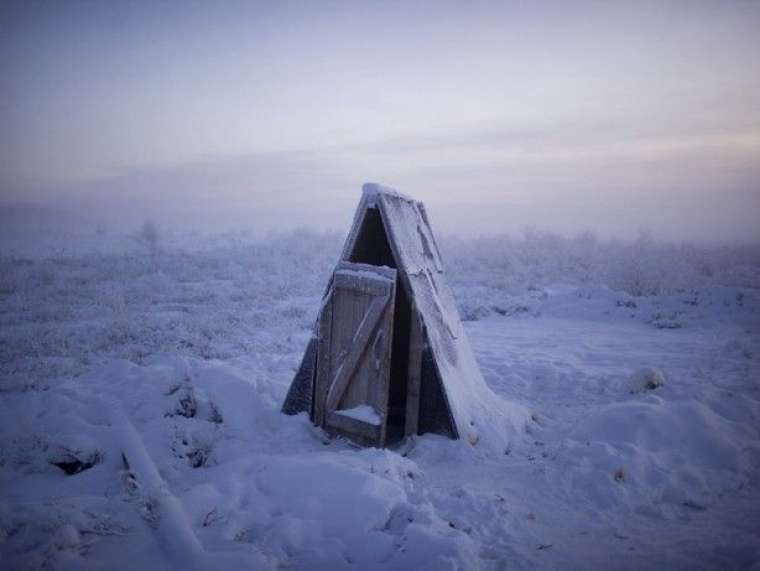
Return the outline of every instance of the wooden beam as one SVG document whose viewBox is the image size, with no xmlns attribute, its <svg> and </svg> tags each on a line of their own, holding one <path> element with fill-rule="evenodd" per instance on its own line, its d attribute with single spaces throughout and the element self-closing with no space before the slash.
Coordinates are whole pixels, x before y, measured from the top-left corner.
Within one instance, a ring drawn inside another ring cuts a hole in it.
<svg viewBox="0 0 760 571">
<path fill-rule="evenodd" d="M 338 411 L 333 411 L 328 414 L 328 428 L 335 429 L 347 437 L 352 438 L 361 437 L 365 443 L 370 443 L 373 445 L 383 446 L 380 440 L 382 425 L 375 425 L 342 414 Z"/>
<path fill-rule="evenodd" d="M 332 321 L 334 294 L 330 290 L 319 317 L 318 330 L 317 372 L 313 400 L 313 421 L 316 426 L 324 426 L 325 414 L 325 406 L 326 396 L 331 381 L 330 370 L 330 355 L 329 351 L 331 339 Z"/>
<path fill-rule="evenodd" d="M 349 274 L 339 271 L 334 274 L 333 281 L 333 287 L 336 289 L 344 289 L 377 296 L 387 296 L 389 292 L 391 281 L 386 281 L 381 278 L 375 279 L 364 279 L 360 276 Z"/>
<path fill-rule="evenodd" d="M 369 264 L 342 260 L 337 264 L 336 272 L 341 270 L 358 271 L 365 271 L 382 276 L 390 280 L 395 280 L 397 275 L 397 270 L 386 266 L 380 266 Z"/>
<path fill-rule="evenodd" d="M 312 417 L 313 404 L 314 386 L 316 370 L 317 350 L 317 339 L 315 334 L 309 341 L 300 365 L 294 377 L 281 410 L 284 414 L 293 415 L 306 411 Z"/>
<path fill-rule="evenodd" d="M 423 326 L 416 308 L 416 304 L 412 303 L 410 329 L 409 352 L 406 407 L 405 436 L 413 435 L 418 433 L 419 421 L 420 393 L 422 355 L 424 341 Z"/>
</svg>

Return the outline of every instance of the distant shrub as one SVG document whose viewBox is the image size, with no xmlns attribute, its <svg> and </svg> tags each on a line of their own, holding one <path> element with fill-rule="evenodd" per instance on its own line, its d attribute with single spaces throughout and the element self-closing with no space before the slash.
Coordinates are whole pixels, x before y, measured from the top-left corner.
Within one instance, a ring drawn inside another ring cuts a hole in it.
<svg viewBox="0 0 760 571">
<path fill-rule="evenodd" d="M 158 268 L 158 262 L 159 240 L 160 236 L 158 227 L 152 220 L 146 220 L 141 226 L 139 230 L 134 237 L 136 241 L 145 247 L 150 257 L 151 263 L 156 271 Z"/>
<path fill-rule="evenodd" d="M 237 233 L 208 235 L 162 233 L 150 222 L 129 238 L 112 236 L 102 250 L 62 248 L 41 256 L 0 255 L 0 384 L 14 390 L 30 386 L 30 378 L 43 388 L 49 380 L 82 373 L 100 360 L 118 357 L 141 363 L 160 352 L 206 359 L 233 359 L 246 355 L 289 354 L 294 361 L 300 359 L 328 279 L 337 262 L 343 238 L 338 234 L 298 231 L 259 239 Z M 627 293 L 619 298 L 620 307 L 635 310 L 638 300 L 634 297 L 695 290 L 712 285 L 760 288 L 760 246 L 701 246 L 658 243 L 645 235 L 635 242 L 603 241 L 588 232 L 569 238 L 533 229 L 519 237 L 501 236 L 473 239 L 438 236 L 447 275 L 464 320 L 480 320 L 495 316 L 537 317 L 552 287 L 571 286 L 582 294 L 602 285 Z M 650 323 L 657 328 L 687 326 L 683 315 L 658 310 L 651 315 Z M 146 276 L 146 256 L 156 269 L 160 250 L 161 273 Z M 699 297 L 683 295 L 684 303 L 704 304 Z M 720 302 L 740 306 L 744 301 L 738 296 Z"/>
<path fill-rule="evenodd" d="M 669 294 L 701 287 L 709 284 L 730 286 L 760 288 L 760 246 L 710 246 L 658 243 L 646 232 L 641 232 L 635 242 L 601 241 L 589 231 L 570 238 L 529 228 L 519 240 L 508 236 L 498 236 L 468 240 L 442 236 L 440 243 L 445 263 L 454 286 L 472 284 L 514 293 L 559 284 L 580 285 L 586 283 L 602 284 L 636 297 Z"/>
</svg>

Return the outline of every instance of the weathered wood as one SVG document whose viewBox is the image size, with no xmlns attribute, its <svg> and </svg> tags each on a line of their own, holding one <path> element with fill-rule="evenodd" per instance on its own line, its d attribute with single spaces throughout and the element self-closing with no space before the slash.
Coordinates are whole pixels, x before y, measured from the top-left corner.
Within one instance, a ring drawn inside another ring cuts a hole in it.
<svg viewBox="0 0 760 571">
<path fill-rule="evenodd" d="M 445 435 L 455 439 L 459 437 L 456 423 L 450 408 L 444 386 L 441 380 L 434 354 L 427 339 L 426 331 L 424 335 L 425 339 L 422 357 L 420 391 L 420 402 L 423 403 L 419 410 L 418 433 L 422 434 L 430 432 Z"/>
<path fill-rule="evenodd" d="M 369 442 L 363 439 L 362 444 L 377 446 L 383 446 L 385 441 L 388 415 L 387 406 L 389 396 L 391 352 L 393 333 L 393 324 L 395 296 L 395 288 L 392 289 L 391 296 L 374 335 L 362 357 L 350 382 L 338 406 L 339 409 L 350 409 L 358 405 L 367 404 L 371 405 L 381 418 L 379 439 Z"/>
<path fill-rule="evenodd" d="M 384 442 L 390 374 L 390 358 L 396 273 L 394 269 L 342 262 L 333 276 L 330 303 L 325 305 L 320 322 L 320 337 L 317 361 L 317 390 L 321 394 L 315 397 L 315 421 L 332 433 L 342 434 L 366 444 L 382 446 Z M 351 433 L 351 424 L 331 414 L 339 409 L 347 409 L 366 403 L 373 407 L 381 417 L 381 424 L 369 435 L 364 432 Z M 328 326 L 327 309 L 330 313 Z"/>
<path fill-rule="evenodd" d="M 364 271 L 379 275 L 393 281 L 397 280 L 397 270 L 386 266 L 378 266 L 370 264 L 355 262 L 343 261 L 343 260 L 338 263 L 336 269 L 336 273 L 342 270 L 355 271 Z"/>
<path fill-rule="evenodd" d="M 348 290 L 376 296 L 388 296 L 391 282 L 384 277 L 380 277 L 375 280 L 369 279 L 365 279 L 365 276 L 341 271 L 337 271 L 334 276 L 333 281 L 333 285 L 334 289 L 346 289 Z"/>
<path fill-rule="evenodd" d="M 343 415 L 338 411 L 333 411 L 328 414 L 328 428 L 336 429 L 336 432 L 353 438 L 360 437 L 361 442 L 378 446 L 382 446 L 381 436 L 382 430 L 382 423 L 377 425 L 368 423 L 358 419 Z"/>
<path fill-rule="evenodd" d="M 325 412 L 325 401 L 331 379 L 330 364 L 330 350 L 334 296 L 331 290 L 324 304 L 319 319 L 318 330 L 316 375 L 312 409 L 312 420 L 318 426 L 324 426 Z"/>
<path fill-rule="evenodd" d="M 459 438 L 460 428 L 468 426 L 468 418 L 476 411 L 466 397 L 449 402 L 450 392 L 464 396 L 463 391 L 455 387 L 463 386 L 486 393 L 490 391 L 483 379 L 469 345 L 459 341 L 463 331 L 452 293 L 443 280 L 443 267 L 426 212 L 422 215 L 416 202 L 384 193 L 376 201 L 381 214 L 402 284 L 409 287 L 409 298 L 414 300 L 426 331 L 422 367 L 420 400 L 423 404 L 420 411 L 419 432 L 434 432 L 448 435 L 454 439 Z M 408 231 L 413 223 L 416 227 L 418 239 L 413 247 L 408 247 L 408 239 L 415 234 Z M 427 335 L 430 330 L 439 332 L 445 327 L 448 335 Z M 455 414 L 455 408 L 461 412 L 467 409 L 467 414 Z M 442 367 L 440 362 L 445 362 L 448 366 Z"/>
<path fill-rule="evenodd" d="M 438 272 L 443 272 L 442 256 L 441 255 L 435 237 L 432 232 L 425 206 L 422 202 L 416 202 L 417 206 L 427 230 L 428 237 L 426 241 L 434 250 L 432 257 L 436 268 Z M 424 235 L 421 231 L 421 237 Z"/>
<path fill-rule="evenodd" d="M 382 446 L 384 443 L 387 425 L 388 407 L 391 367 L 391 357 L 393 337 L 395 294 L 395 287 L 391 294 L 391 298 L 381 322 L 379 331 L 382 335 L 374 344 L 371 351 L 371 356 L 375 368 L 380 376 L 380 381 L 374 385 L 374 395 L 371 399 L 382 419 Z"/>
<path fill-rule="evenodd" d="M 312 337 L 309 341 L 298 370 L 292 382 L 281 410 L 284 414 L 293 415 L 303 412 L 308 412 L 311 414 L 314 389 L 314 383 L 316 371 L 317 351 L 317 337 Z"/>
<path fill-rule="evenodd" d="M 349 381 L 353 375 L 361 358 L 368 348 L 370 339 L 378 324 L 383 313 L 387 308 L 390 297 L 387 293 L 375 298 L 372 302 L 352 340 L 350 351 L 343 361 L 338 367 L 328 392 L 326 406 L 328 410 L 336 409 L 345 391 Z"/>
<path fill-rule="evenodd" d="M 407 382 L 406 412 L 405 423 L 405 436 L 417 434 L 419 425 L 420 390 L 421 376 L 422 355 L 424 342 L 423 327 L 421 320 L 416 308 L 416 304 L 412 304 L 410 326 L 409 355 L 409 362 Z"/>
</svg>

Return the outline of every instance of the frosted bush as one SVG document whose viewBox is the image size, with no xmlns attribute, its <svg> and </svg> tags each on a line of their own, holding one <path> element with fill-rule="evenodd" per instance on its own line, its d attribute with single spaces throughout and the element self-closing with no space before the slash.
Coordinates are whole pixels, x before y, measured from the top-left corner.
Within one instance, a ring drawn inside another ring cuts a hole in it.
<svg viewBox="0 0 760 571">
<path fill-rule="evenodd" d="M 132 240 L 109 235 L 111 250 L 60 247 L 35 258 L 0 254 L 0 369 L 5 386 L 26 387 L 57 374 L 79 374 L 100 361 L 115 356 L 142 363 L 153 354 L 166 353 L 209 359 L 231 359 L 254 352 L 287 352 L 297 362 L 331 271 L 338 259 L 343 240 L 340 234 L 298 231 L 256 240 L 242 233 L 210 235 L 161 235 L 161 273 L 145 262 L 146 248 Z M 493 315 L 535 317 L 546 288 L 558 284 L 604 286 L 635 296 L 688 292 L 710 285 L 760 288 L 760 247 L 711 247 L 660 244 L 643 235 L 637 242 L 603 242 L 589 232 L 570 238 L 532 229 L 519 238 L 505 236 L 471 239 L 438 236 L 450 282 L 464 319 L 478 320 Z M 681 316 L 651 315 L 654 326 L 681 326 Z"/>
<path fill-rule="evenodd" d="M 586 283 L 602 285 L 637 296 L 652 296 L 686 291 L 708 285 L 760 288 L 760 246 L 702 246 L 657 243 L 644 231 L 635 242 L 600 241 L 589 231 L 571 238 L 527 228 L 521 240 L 503 236 L 470 240 L 442 237 L 440 246 L 453 285 L 479 284 L 512 293 L 528 289 L 538 289 L 557 283 L 580 285 Z"/>
<path fill-rule="evenodd" d="M 158 270 L 159 231 L 157 226 L 152 220 L 146 220 L 135 235 L 135 240 L 143 246 L 147 251 L 154 269 Z"/>
</svg>

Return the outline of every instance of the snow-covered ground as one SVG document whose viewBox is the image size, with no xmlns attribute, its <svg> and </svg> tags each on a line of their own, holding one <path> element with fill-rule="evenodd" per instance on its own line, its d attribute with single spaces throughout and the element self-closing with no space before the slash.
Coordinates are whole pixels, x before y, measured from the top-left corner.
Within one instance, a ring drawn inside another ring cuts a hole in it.
<svg viewBox="0 0 760 571">
<path fill-rule="evenodd" d="M 329 440 L 302 415 L 288 418 L 278 411 L 304 349 L 326 281 L 340 251 L 340 236 L 301 232 L 258 241 L 244 235 L 163 237 L 155 260 L 140 243 L 103 234 L 71 246 L 4 240 L 0 265 L 0 562 L 2 569 L 166 569 L 170 568 L 341 569 L 760 569 L 760 248 L 664 246 L 643 237 L 634 244 L 600 243 L 588 234 L 571 240 L 531 231 L 521 239 L 444 240 L 441 246 L 465 327 L 487 382 L 500 396 L 529 408 L 533 418 L 511 447 L 496 453 L 433 435 L 419 437 L 395 450 L 359 449 L 344 441 Z M 124 417 L 133 425 L 167 487 L 157 491 L 125 469 L 121 454 L 131 439 L 117 420 Z"/>
</svg>

